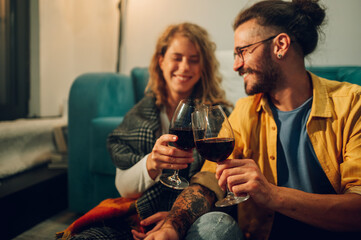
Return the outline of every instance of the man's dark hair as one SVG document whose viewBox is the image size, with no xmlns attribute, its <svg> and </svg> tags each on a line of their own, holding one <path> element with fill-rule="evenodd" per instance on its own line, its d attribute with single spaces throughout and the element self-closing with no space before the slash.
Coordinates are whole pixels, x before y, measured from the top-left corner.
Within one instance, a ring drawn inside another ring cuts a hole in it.
<svg viewBox="0 0 361 240">
<path fill-rule="evenodd" d="M 262 26 L 271 27 L 277 30 L 277 31 L 287 33 L 293 41 L 297 42 L 302 50 L 303 55 L 305 56 L 313 52 L 316 48 L 319 36 L 320 27 L 324 21 L 325 17 L 325 9 L 318 4 L 318 0 L 292 0 L 292 2 L 286 2 L 279 0 L 266 0 L 257 3 L 239 13 L 234 22 L 233 29 L 236 30 L 238 26 L 252 19 L 257 19 L 258 24 Z"/>
</svg>

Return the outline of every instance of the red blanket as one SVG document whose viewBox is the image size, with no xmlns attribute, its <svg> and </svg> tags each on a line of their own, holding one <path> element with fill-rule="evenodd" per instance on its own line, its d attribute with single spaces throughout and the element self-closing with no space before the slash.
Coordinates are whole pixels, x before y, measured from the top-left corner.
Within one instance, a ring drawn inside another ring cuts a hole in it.
<svg viewBox="0 0 361 240">
<path fill-rule="evenodd" d="M 107 199 L 105 200 L 78 219 L 74 222 L 65 230 L 61 232 L 56 233 L 56 239 L 68 239 L 72 236 L 90 226 L 93 224 L 116 217 L 127 216 L 132 228 L 136 228 L 140 231 L 144 232 L 144 230 L 140 224 L 140 220 L 138 214 L 129 214 L 134 210 L 135 204 L 136 199 L 131 199 L 125 198 L 119 197 L 121 198 Z"/>
</svg>

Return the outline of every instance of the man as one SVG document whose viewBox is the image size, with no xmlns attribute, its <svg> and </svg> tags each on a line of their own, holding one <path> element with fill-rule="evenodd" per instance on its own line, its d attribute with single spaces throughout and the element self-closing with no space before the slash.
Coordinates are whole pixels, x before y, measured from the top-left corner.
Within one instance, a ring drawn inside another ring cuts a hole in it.
<svg viewBox="0 0 361 240">
<path fill-rule="evenodd" d="M 234 68 L 244 79 L 246 93 L 251 96 L 238 101 L 234 110 L 229 118 L 235 133 L 236 143 L 234 151 L 230 158 L 217 166 L 207 161 L 200 172 L 193 177 L 192 185 L 181 193 L 160 230 L 150 235 L 145 239 L 241 239 L 232 219 L 219 212 L 207 213 L 213 210 L 215 201 L 223 197 L 226 186 L 237 195 L 250 194 L 250 199 L 238 205 L 237 223 L 247 239 L 294 239 L 322 237 L 322 239 L 357 239 L 361 230 L 361 86 L 326 80 L 306 71 L 304 61 L 304 57 L 313 52 L 317 45 L 319 28 L 323 22 L 325 13 L 316 0 L 286 2 L 275 0 L 260 2 L 241 12 L 237 17 L 234 24 L 234 49 L 235 55 Z M 217 234 L 224 226 L 228 226 L 227 230 Z"/>
</svg>

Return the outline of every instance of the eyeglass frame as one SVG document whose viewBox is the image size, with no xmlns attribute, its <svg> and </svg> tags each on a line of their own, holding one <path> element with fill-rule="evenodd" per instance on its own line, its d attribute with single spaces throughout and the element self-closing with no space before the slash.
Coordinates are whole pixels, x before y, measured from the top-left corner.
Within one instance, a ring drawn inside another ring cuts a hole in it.
<svg viewBox="0 0 361 240">
<path fill-rule="evenodd" d="M 251 44 L 241 47 L 236 47 L 236 52 L 233 53 L 234 57 L 234 60 L 237 55 L 240 59 L 242 59 L 242 62 L 246 61 L 244 59 L 244 57 L 242 51 L 244 49 L 260 43 L 264 43 L 268 41 L 273 39 L 279 35 L 279 34 L 272 36 L 268 38 Z M 250 54 L 254 53 L 252 52 L 258 47 L 256 47 L 251 51 L 249 51 Z"/>
</svg>

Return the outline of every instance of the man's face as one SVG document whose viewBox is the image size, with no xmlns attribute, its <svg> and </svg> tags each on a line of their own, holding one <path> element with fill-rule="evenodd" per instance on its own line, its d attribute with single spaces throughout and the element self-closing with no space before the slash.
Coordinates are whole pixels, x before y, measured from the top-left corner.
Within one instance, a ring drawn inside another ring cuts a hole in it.
<svg viewBox="0 0 361 240">
<path fill-rule="evenodd" d="M 245 92 L 249 95 L 260 93 L 272 93 L 276 88 L 277 82 L 281 81 L 281 71 L 277 63 L 271 58 L 272 46 L 272 38 L 269 41 L 259 42 L 272 36 L 272 34 L 261 34 L 262 26 L 258 25 L 255 20 L 251 20 L 244 23 L 237 28 L 234 35 L 234 51 L 236 52 L 240 47 L 242 50 L 243 59 L 236 54 L 233 68 L 244 78 Z M 253 43 L 258 43 L 246 48 L 242 48 Z"/>
</svg>

